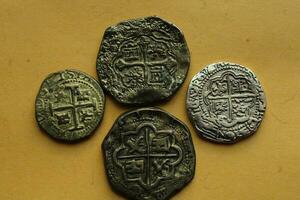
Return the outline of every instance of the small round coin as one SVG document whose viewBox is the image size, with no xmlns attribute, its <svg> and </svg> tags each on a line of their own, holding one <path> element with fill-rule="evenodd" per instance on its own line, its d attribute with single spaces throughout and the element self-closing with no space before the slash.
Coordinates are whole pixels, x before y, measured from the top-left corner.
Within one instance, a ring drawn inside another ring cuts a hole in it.
<svg viewBox="0 0 300 200">
<path fill-rule="evenodd" d="M 169 198 L 191 181 L 194 175 L 195 169 L 195 154 L 191 136 L 187 126 L 174 117 L 162 110 L 157 108 L 142 108 L 127 112 L 119 117 L 102 143 L 102 148 L 105 160 L 105 165 L 107 176 L 112 187 L 118 192 L 130 199 L 139 200 L 164 200 Z"/>
<path fill-rule="evenodd" d="M 254 73 L 245 67 L 237 64 L 223 62 L 222 62 L 209 65 L 193 77 L 188 88 L 186 104 L 190 119 L 200 136 L 211 141 L 219 143 L 235 143 L 241 139 L 251 135 L 256 131 L 260 124 L 266 108 L 266 99 L 262 88 Z"/>
<path fill-rule="evenodd" d="M 98 82 L 90 76 L 77 70 L 64 70 L 48 75 L 43 82 L 37 95 L 35 105 L 36 119 L 40 128 L 44 130 L 48 134 L 54 138 L 59 140 L 72 142 L 89 136 L 96 128 L 102 118 L 104 107 L 104 94 Z"/>
<path fill-rule="evenodd" d="M 106 29 L 99 51 L 96 64 L 100 83 L 106 91 L 110 94 L 119 102 L 125 104 L 140 105 L 144 105 L 168 99 L 177 91 L 184 81 L 189 67 L 190 60 L 189 51 L 186 42 L 182 33 L 176 26 L 158 17 L 153 16 L 125 21 Z"/>
</svg>

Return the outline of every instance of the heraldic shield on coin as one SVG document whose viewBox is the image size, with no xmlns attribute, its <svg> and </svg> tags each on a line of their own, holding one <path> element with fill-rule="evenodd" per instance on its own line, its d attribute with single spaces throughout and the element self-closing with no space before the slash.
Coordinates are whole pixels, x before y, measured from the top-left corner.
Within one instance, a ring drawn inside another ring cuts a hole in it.
<svg viewBox="0 0 300 200">
<path fill-rule="evenodd" d="M 237 64 L 223 62 L 209 65 L 193 77 L 188 88 L 186 104 L 188 113 L 191 121 L 195 127 L 200 136 L 211 141 L 219 143 L 235 143 L 241 139 L 251 135 L 256 131 L 260 124 L 266 108 L 266 102 L 264 93 L 262 88 L 254 73 L 245 67 Z"/>
<path fill-rule="evenodd" d="M 106 173 L 112 188 L 116 191 L 130 199 L 139 200 L 163 200 L 168 199 L 192 180 L 195 169 L 195 154 L 191 136 L 187 126 L 174 117 L 162 110 L 157 108 L 143 108 L 127 112 L 119 117 L 102 143 L 103 154 L 104 153 Z"/>
<path fill-rule="evenodd" d="M 97 69 L 101 86 L 119 102 L 125 104 L 138 105 L 147 104 L 168 99 L 177 91 L 184 81 L 189 67 L 190 60 L 189 51 L 186 42 L 182 33 L 176 26 L 158 17 L 147 17 L 145 18 L 135 19 L 122 22 L 114 26 L 107 28 L 104 34 L 97 59 Z"/>
<path fill-rule="evenodd" d="M 104 94 L 98 82 L 87 74 L 74 70 L 64 70 L 48 75 L 46 79 L 43 82 L 36 98 L 35 108 L 36 110 L 36 119 L 41 129 L 54 138 L 59 140 L 72 142 L 73 141 L 77 141 L 88 136 L 95 130 L 102 118 L 104 106 Z"/>
</svg>

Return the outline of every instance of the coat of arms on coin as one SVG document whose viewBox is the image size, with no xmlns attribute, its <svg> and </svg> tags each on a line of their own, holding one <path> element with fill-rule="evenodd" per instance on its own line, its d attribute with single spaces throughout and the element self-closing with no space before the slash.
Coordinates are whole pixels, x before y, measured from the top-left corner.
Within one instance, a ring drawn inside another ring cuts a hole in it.
<svg viewBox="0 0 300 200">
<path fill-rule="evenodd" d="M 188 89 L 186 104 L 187 104 L 187 111 L 191 120 L 200 136 L 211 141 L 221 143 L 235 143 L 241 139 L 251 135 L 256 131 L 260 124 L 266 108 L 266 102 L 264 93 L 262 88 L 254 73 L 245 67 L 237 64 L 221 62 L 219 63 L 209 65 L 193 77 Z"/>
<path fill-rule="evenodd" d="M 122 22 L 114 26 L 109 27 L 104 34 L 97 59 L 97 69 L 100 82 L 104 89 L 109 93 L 119 102 L 125 104 L 132 104 L 140 105 L 168 99 L 177 91 L 184 81 L 189 67 L 190 60 L 189 51 L 186 42 L 182 33 L 176 26 L 158 17 L 147 17 L 145 18 L 135 19 Z"/>
<path fill-rule="evenodd" d="M 43 82 L 36 98 L 35 108 L 36 110 L 36 119 L 40 127 L 49 135 L 56 139 L 66 141 L 75 141 L 89 136 L 95 129 L 101 120 L 102 118 L 104 106 L 104 94 L 98 82 L 87 74 L 74 70 L 64 70 L 48 75 L 46 79 Z"/>
<path fill-rule="evenodd" d="M 130 199 L 139 200 L 162 200 L 167 199 L 191 181 L 194 175 L 195 167 L 195 154 L 193 145 L 189 130 L 184 124 L 177 119 L 166 112 L 156 108 L 143 108 L 127 112 L 119 117 L 106 137 L 103 142 L 102 147 L 104 154 L 106 172 L 111 186 L 118 192 Z"/>
</svg>

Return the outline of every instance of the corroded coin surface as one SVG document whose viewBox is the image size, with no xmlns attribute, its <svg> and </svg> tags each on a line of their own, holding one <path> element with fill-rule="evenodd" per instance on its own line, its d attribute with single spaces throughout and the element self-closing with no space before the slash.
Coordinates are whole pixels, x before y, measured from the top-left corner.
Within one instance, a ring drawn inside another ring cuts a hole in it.
<svg viewBox="0 0 300 200">
<path fill-rule="evenodd" d="M 36 110 L 36 119 L 40 127 L 48 134 L 56 139 L 67 141 L 73 141 L 81 139 L 90 135 L 95 129 L 101 120 L 102 118 L 104 106 L 104 94 L 98 82 L 87 74 L 74 70 L 66 70 L 50 74 L 43 82 L 36 98 L 35 108 Z"/>
<path fill-rule="evenodd" d="M 147 104 L 158 101 L 167 99 L 176 92 L 183 82 L 186 76 L 189 66 L 190 60 L 189 51 L 183 35 L 177 27 L 169 23 L 158 17 L 147 17 L 145 18 L 135 19 L 122 22 L 114 26 L 109 27 L 104 34 L 97 59 L 97 69 L 100 82 L 104 89 L 110 93 L 118 102 L 126 104 Z"/>
<path fill-rule="evenodd" d="M 114 189 L 128 198 L 138 200 L 162 200 L 167 199 L 191 181 L 194 175 L 195 167 L 195 154 L 193 145 L 189 130 L 184 124 L 174 117 L 162 110 L 155 108 L 142 108 L 125 113 L 118 118 L 103 142 L 102 147 L 104 154 L 106 171 L 109 181 Z"/>
<path fill-rule="evenodd" d="M 262 88 L 254 73 L 245 67 L 237 64 L 223 62 L 209 65 L 193 77 L 188 90 L 186 103 L 189 116 L 200 136 L 211 141 L 222 143 L 233 143 L 253 134 L 259 126 L 263 117 L 266 107 L 266 102 L 264 93 Z"/>
</svg>

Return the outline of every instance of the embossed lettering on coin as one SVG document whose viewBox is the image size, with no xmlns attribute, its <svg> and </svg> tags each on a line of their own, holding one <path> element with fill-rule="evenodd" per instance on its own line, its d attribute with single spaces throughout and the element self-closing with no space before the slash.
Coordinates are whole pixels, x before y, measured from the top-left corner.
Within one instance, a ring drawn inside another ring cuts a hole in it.
<svg viewBox="0 0 300 200">
<path fill-rule="evenodd" d="M 167 199 L 178 190 L 185 186 L 194 177 L 195 163 L 195 155 L 192 140 L 188 128 L 180 121 L 162 110 L 154 108 L 143 108 L 128 112 L 119 117 L 106 137 L 102 145 L 105 158 L 105 166 L 108 178 L 113 188 L 131 199 L 142 200 L 160 200 Z"/>
<path fill-rule="evenodd" d="M 233 143 L 254 133 L 260 124 L 264 114 L 266 106 L 266 102 L 264 93 L 260 84 L 253 72 L 246 68 L 240 65 L 231 63 L 218 63 L 209 65 L 193 77 L 188 90 L 187 97 L 187 110 L 191 120 L 198 132 L 202 137 L 215 142 L 226 143 Z"/>
<path fill-rule="evenodd" d="M 177 27 L 157 17 L 148 17 L 145 18 L 130 20 L 122 22 L 114 26 L 109 27 L 105 32 L 100 48 L 97 60 L 97 69 L 101 84 L 117 101 L 127 104 L 145 104 L 169 98 L 182 84 L 186 76 L 189 65 L 189 52 L 183 35 Z"/>
<path fill-rule="evenodd" d="M 66 70 L 51 74 L 44 80 L 42 84 L 36 99 L 36 118 L 39 126 L 47 133 L 51 136 L 59 140 L 72 141 L 80 139 L 90 135 L 97 126 L 101 119 L 103 114 L 104 104 L 104 94 L 98 82 L 91 77 L 81 72 L 73 70 Z"/>
</svg>

